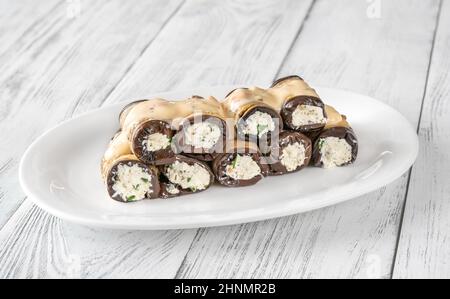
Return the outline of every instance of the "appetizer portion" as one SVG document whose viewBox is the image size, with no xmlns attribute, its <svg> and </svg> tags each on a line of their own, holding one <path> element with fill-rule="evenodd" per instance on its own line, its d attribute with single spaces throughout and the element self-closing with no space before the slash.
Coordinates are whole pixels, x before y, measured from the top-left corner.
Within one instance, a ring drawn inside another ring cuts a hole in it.
<svg viewBox="0 0 450 299">
<path fill-rule="evenodd" d="M 121 129 L 127 137 L 131 145 L 132 152 L 141 161 L 149 164 L 160 165 L 173 161 L 175 156 L 171 144 L 174 133 L 171 126 L 171 120 L 174 115 L 171 102 L 160 99 L 155 99 L 151 100 L 143 100 L 134 102 L 126 106 L 122 112 L 120 117 Z"/>
<path fill-rule="evenodd" d="M 151 199 L 158 198 L 159 196 L 160 189 L 158 177 L 158 172 L 156 168 L 147 165 L 141 162 L 133 155 L 130 155 L 119 158 L 109 170 L 106 175 L 107 181 L 108 192 L 111 198 L 117 201 L 124 202 L 134 202 L 146 199 Z"/>
<path fill-rule="evenodd" d="M 356 159 L 358 151 L 358 142 L 355 134 L 350 127 L 333 127 L 324 130 L 315 141 L 313 153 L 313 164 L 318 167 L 329 168 L 339 167 L 353 163 Z"/>
<path fill-rule="evenodd" d="M 312 144 L 310 139 L 305 135 L 301 133 L 293 131 L 285 131 L 280 133 L 278 143 L 272 145 L 270 157 L 268 157 L 270 169 L 270 175 L 282 175 L 288 173 L 299 171 L 309 165 L 312 153 Z"/>
<path fill-rule="evenodd" d="M 214 181 L 214 176 L 210 168 L 206 164 L 192 158 L 186 157 L 181 155 L 177 155 L 174 162 L 160 167 L 160 169 L 162 176 L 161 180 L 162 184 L 161 197 L 165 198 L 178 196 L 186 194 L 201 192 L 209 188 Z"/>
<path fill-rule="evenodd" d="M 290 129 L 305 133 L 315 132 L 322 130 L 327 122 L 327 116 L 324 104 L 316 92 L 301 78 L 297 76 L 289 76 L 275 81 L 271 88 L 267 91 L 279 100 L 278 101 L 285 126 Z"/>
<path fill-rule="evenodd" d="M 107 186 L 107 190 L 111 198 L 117 201 L 124 202 L 135 202 L 140 200 L 157 198 L 159 196 L 160 188 L 157 169 L 141 162 L 136 156 L 132 154 L 125 135 L 119 132 L 112 140 L 102 162 L 102 174 Z"/>
<path fill-rule="evenodd" d="M 135 101 L 125 106 L 119 116 L 120 129 L 112 140 L 102 160 L 102 174 L 110 196 L 115 200 L 123 202 L 132 202 L 160 197 L 168 198 L 205 191 L 216 181 L 225 187 L 237 187 L 254 185 L 266 176 L 281 175 L 300 171 L 309 165 L 325 168 L 340 167 L 354 162 L 358 152 L 358 141 L 345 116 L 329 105 L 325 105 L 314 89 L 298 76 L 290 76 L 276 80 L 268 90 L 259 87 L 239 88 L 231 91 L 222 102 L 211 96 L 207 97 L 195 96 L 179 101 L 171 101 L 159 98 Z"/>
<path fill-rule="evenodd" d="M 195 96 L 186 101 L 185 105 L 193 107 L 192 113 L 183 119 L 178 120 L 175 126 L 177 126 L 177 133 L 174 139 L 178 152 L 179 152 L 202 161 L 212 161 L 217 153 L 222 151 L 227 137 L 228 131 L 226 119 L 227 115 L 219 101 L 212 97 L 205 99 L 199 96 Z"/>
<path fill-rule="evenodd" d="M 261 140 L 267 142 L 273 135 L 277 135 L 282 128 L 283 124 L 281 117 L 277 111 L 272 107 L 264 102 L 262 97 L 251 89 L 241 88 L 231 92 L 224 101 L 223 104 L 234 117 L 236 128 L 237 137 L 243 140 L 250 140 L 259 143 Z"/>
<path fill-rule="evenodd" d="M 217 181 L 222 185 L 229 187 L 239 187 L 253 185 L 260 181 L 264 177 L 268 175 L 269 168 L 260 153 L 256 144 L 239 140 L 238 140 L 228 146 L 226 153 L 221 154 L 213 161 L 212 168 Z"/>
</svg>

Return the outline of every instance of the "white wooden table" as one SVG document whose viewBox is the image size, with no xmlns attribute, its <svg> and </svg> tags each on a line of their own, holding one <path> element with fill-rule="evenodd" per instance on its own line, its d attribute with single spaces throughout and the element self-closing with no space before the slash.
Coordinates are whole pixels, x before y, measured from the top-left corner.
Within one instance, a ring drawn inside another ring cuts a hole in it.
<svg viewBox="0 0 450 299">
<path fill-rule="evenodd" d="M 38 278 L 82 277 L 87 278 L 366 278 L 450 278 L 450 99 L 450 0 L 245 0 L 241 1 L 201 0 L 106 1 L 68 0 L 0 0 L 0 277 L 13 278 L 29 277 Z M 375 97 L 398 109 L 418 129 L 421 145 L 418 161 L 409 173 L 383 189 L 339 205 L 295 216 L 249 224 L 215 228 L 172 231 L 114 231 L 89 228 L 63 222 L 34 206 L 25 196 L 19 184 L 17 170 L 21 156 L 31 141 L 47 129 L 72 116 L 99 106 L 143 97 L 154 92 L 201 86 L 260 82 L 267 85 L 276 77 L 297 73 L 316 84 L 347 89 Z"/>
</svg>

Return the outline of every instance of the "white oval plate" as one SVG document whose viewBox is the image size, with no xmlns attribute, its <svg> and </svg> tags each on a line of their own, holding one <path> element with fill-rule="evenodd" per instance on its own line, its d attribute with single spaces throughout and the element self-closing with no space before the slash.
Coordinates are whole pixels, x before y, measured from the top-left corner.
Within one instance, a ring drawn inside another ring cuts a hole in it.
<svg viewBox="0 0 450 299">
<path fill-rule="evenodd" d="M 355 163 L 349 166 L 328 170 L 311 167 L 297 173 L 276 177 L 269 177 L 252 187 L 232 188 L 213 186 L 205 192 L 172 199 L 162 199 L 126 204 L 111 200 L 108 196 L 100 175 L 100 161 L 111 137 L 118 128 L 118 115 L 124 104 L 118 104 L 93 111 L 66 122 L 47 132 L 31 145 L 22 159 L 20 169 L 20 181 L 26 193 L 39 207 L 56 216 L 65 220 L 85 225 L 119 229 L 171 229 L 190 228 L 236 224 L 284 216 L 312 210 L 331 205 L 365 194 L 388 184 L 408 170 L 415 160 L 418 152 L 418 139 L 415 131 L 407 120 L 394 109 L 369 97 L 345 91 L 319 87 L 318 91 L 325 102 L 333 106 L 348 117 L 359 139 L 359 154 Z M 235 87 L 216 87 L 184 92 L 171 92 L 155 95 L 170 99 L 184 98 L 193 94 L 212 95 L 220 98 Z"/>
</svg>

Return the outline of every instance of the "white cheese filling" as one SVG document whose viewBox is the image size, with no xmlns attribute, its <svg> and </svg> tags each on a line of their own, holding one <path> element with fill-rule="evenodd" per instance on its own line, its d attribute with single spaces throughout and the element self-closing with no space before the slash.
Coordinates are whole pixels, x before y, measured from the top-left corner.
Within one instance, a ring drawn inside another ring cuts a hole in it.
<svg viewBox="0 0 450 299">
<path fill-rule="evenodd" d="M 267 133 L 275 130 L 275 123 L 270 114 L 263 112 L 257 111 L 246 119 L 243 131 L 244 134 L 252 135 L 256 135 L 260 137 Z"/>
<path fill-rule="evenodd" d="M 225 172 L 226 175 L 236 180 L 248 180 L 253 178 L 261 174 L 261 170 L 258 164 L 253 160 L 251 156 L 246 155 L 242 156 L 243 155 L 237 155 L 235 159 L 233 160 L 232 164 L 227 166 Z"/>
<path fill-rule="evenodd" d="M 286 167 L 287 171 L 293 171 L 297 169 L 299 167 L 303 165 L 306 157 L 305 149 L 304 145 L 298 142 L 294 142 L 296 143 L 290 144 L 284 148 L 280 157 L 280 161 L 282 165 Z"/>
<path fill-rule="evenodd" d="M 144 140 L 144 142 L 146 150 L 151 152 L 161 150 L 166 148 L 170 146 L 171 140 L 166 135 L 159 133 L 155 133 L 150 135 Z"/>
<path fill-rule="evenodd" d="M 190 165 L 184 162 L 176 161 L 167 168 L 166 175 L 170 182 L 177 185 L 181 186 L 182 189 L 191 189 L 192 191 L 203 190 L 209 186 L 211 178 L 210 173 L 203 167 L 197 164 Z"/>
<path fill-rule="evenodd" d="M 194 147 L 199 148 L 212 149 L 217 143 L 221 135 L 221 131 L 218 125 L 206 122 L 200 122 L 202 123 L 197 123 L 189 126 L 185 131 L 185 143 Z"/>
<path fill-rule="evenodd" d="M 152 193 L 152 176 L 136 164 L 131 165 L 129 164 L 120 164 L 117 168 L 117 172 L 115 178 L 114 184 L 112 187 L 115 193 L 113 197 L 120 195 L 124 201 L 132 202 L 142 200 L 146 198 L 148 193 Z"/>
<path fill-rule="evenodd" d="M 323 108 L 309 105 L 298 105 L 294 111 L 292 115 L 292 124 L 297 127 L 298 126 L 317 124 L 326 124 L 326 119 L 323 114 Z"/>
<path fill-rule="evenodd" d="M 180 190 L 173 184 L 167 184 L 166 187 L 166 189 L 168 193 L 173 195 L 181 193 L 180 192 Z"/>
<path fill-rule="evenodd" d="M 352 148 L 345 139 L 341 139 L 336 137 L 327 137 L 319 140 L 319 147 L 321 154 L 321 160 L 323 164 L 324 168 L 331 168 L 342 165 L 351 161 L 352 155 Z"/>
</svg>

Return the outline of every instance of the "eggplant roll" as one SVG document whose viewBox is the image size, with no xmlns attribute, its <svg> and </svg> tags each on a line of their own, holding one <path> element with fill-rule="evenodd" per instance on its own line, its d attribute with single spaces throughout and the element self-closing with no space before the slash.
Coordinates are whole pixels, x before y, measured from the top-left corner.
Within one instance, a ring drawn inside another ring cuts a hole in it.
<svg viewBox="0 0 450 299">
<path fill-rule="evenodd" d="M 316 92 L 301 78 L 297 76 L 290 76 L 276 80 L 268 92 L 278 101 L 278 105 L 286 128 L 304 133 L 316 132 L 322 130 L 325 126 L 327 122 L 327 115 L 324 103 L 322 101 Z"/>
<path fill-rule="evenodd" d="M 106 175 L 107 179 L 106 181 L 108 193 L 112 199 L 122 202 L 134 202 L 146 199 L 153 199 L 159 197 L 160 187 L 158 176 L 158 171 L 155 167 L 149 166 L 141 162 L 133 155 L 128 155 L 122 157 L 114 163 L 107 173 Z"/>
<path fill-rule="evenodd" d="M 136 156 L 132 154 L 128 141 L 125 135 L 118 132 L 111 142 L 108 149 L 105 154 L 102 161 L 102 174 L 109 194 L 112 199 L 122 202 L 135 202 L 140 200 L 157 198 L 159 196 L 160 188 L 158 177 L 158 172 L 156 168 L 147 165 L 139 161 Z"/>
<path fill-rule="evenodd" d="M 122 111 L 120 119 L 122 130 L 127 137 L 131 145 L 131 149 L 133 153 L 138 159 L 147 164 L 158 165 L 169 163 L 175 159 L 175 154 L 172 148 L 171 143 L 174 133 L 171 126 L 172 118 L 177 115 L 173 108 L 173 103 L 161 99 L 152 99 L 133 102 L 125 107 Z"/>
<path fill-rule="evenodd" d="M 353 163 L 356 159 L 358 151 L 358 142 L 354 131 L 349 127 L 337 126 L 339 127 L 332 127 L 324 130 L 316 140 L 313 147 L 312 162 L 314 166 L 326 168 L 332 168 L 347 165 Z"/>
<path fill-rule="evenodd" d="M 174 142 L 177 148 L 177 152 L 181 153 L 188 156 L 194 157 L 202 161 L 212 161 L 216 154 L 223 152 L 224 147 L 228 132 L 228 125 L 226 120 L 227 116 L 219 102 L 213 96 L 206 99 L 199 97 L 192 97 L 187 104 L 196 107 L 192 114 L 185 118 L 177 121 L 176 125 L 178 128 L 177 133 L 174 138 Z"/>
<path fill-rule="evenodd" d="M 166 198 L 178 196 L 186 194 L 197 193 L 208 189 L 214 181 L 214 176 L 208 165 L 195 159 L 176 154 L 175 161 L 169 164 L 159 167 L 161 174 L 161 190 L 160 195 L 162 198 Z"/>
<path fill-rule="evenodd" d="M 272 135 L 277 135 L 283 127 L 283 123 L 280 114 L 272 107 L 264 102 L 263 90 L 255 88 L 243 88 L 232 91 L 223 103 L 223 104 L 234 117 L 236 128 L 236 132 L 238 137 L 243 140 L 249 140 L 258 142 L 260 140 L 266 140 L 270 139 Z"/>
<path fill-rule="evenodd" d="M 310 163 L 312 152 L 312 144 L 310 139 L 305 135 L 301 133 L 293 131 L 285 131 L 280 134 L 278 142 L 272 146 L 270 155 L 267 159 L 270 169 L 270 175 L 279 175 L 299 171 L 305 167 Z"/>
<path fill-rule="evenodd" d="M 214 173 L 217 181 L 221 184 L 228 187 L 238 187 L 254 185 L 264 177 L 268 175 L 269 168 L 258 149 L 257 145 L 253 143 L 238 140 L 234 144 L 227 146 L 226 153 L 219 154 L 213 162 L 212 167 Z"/>
</svg>

